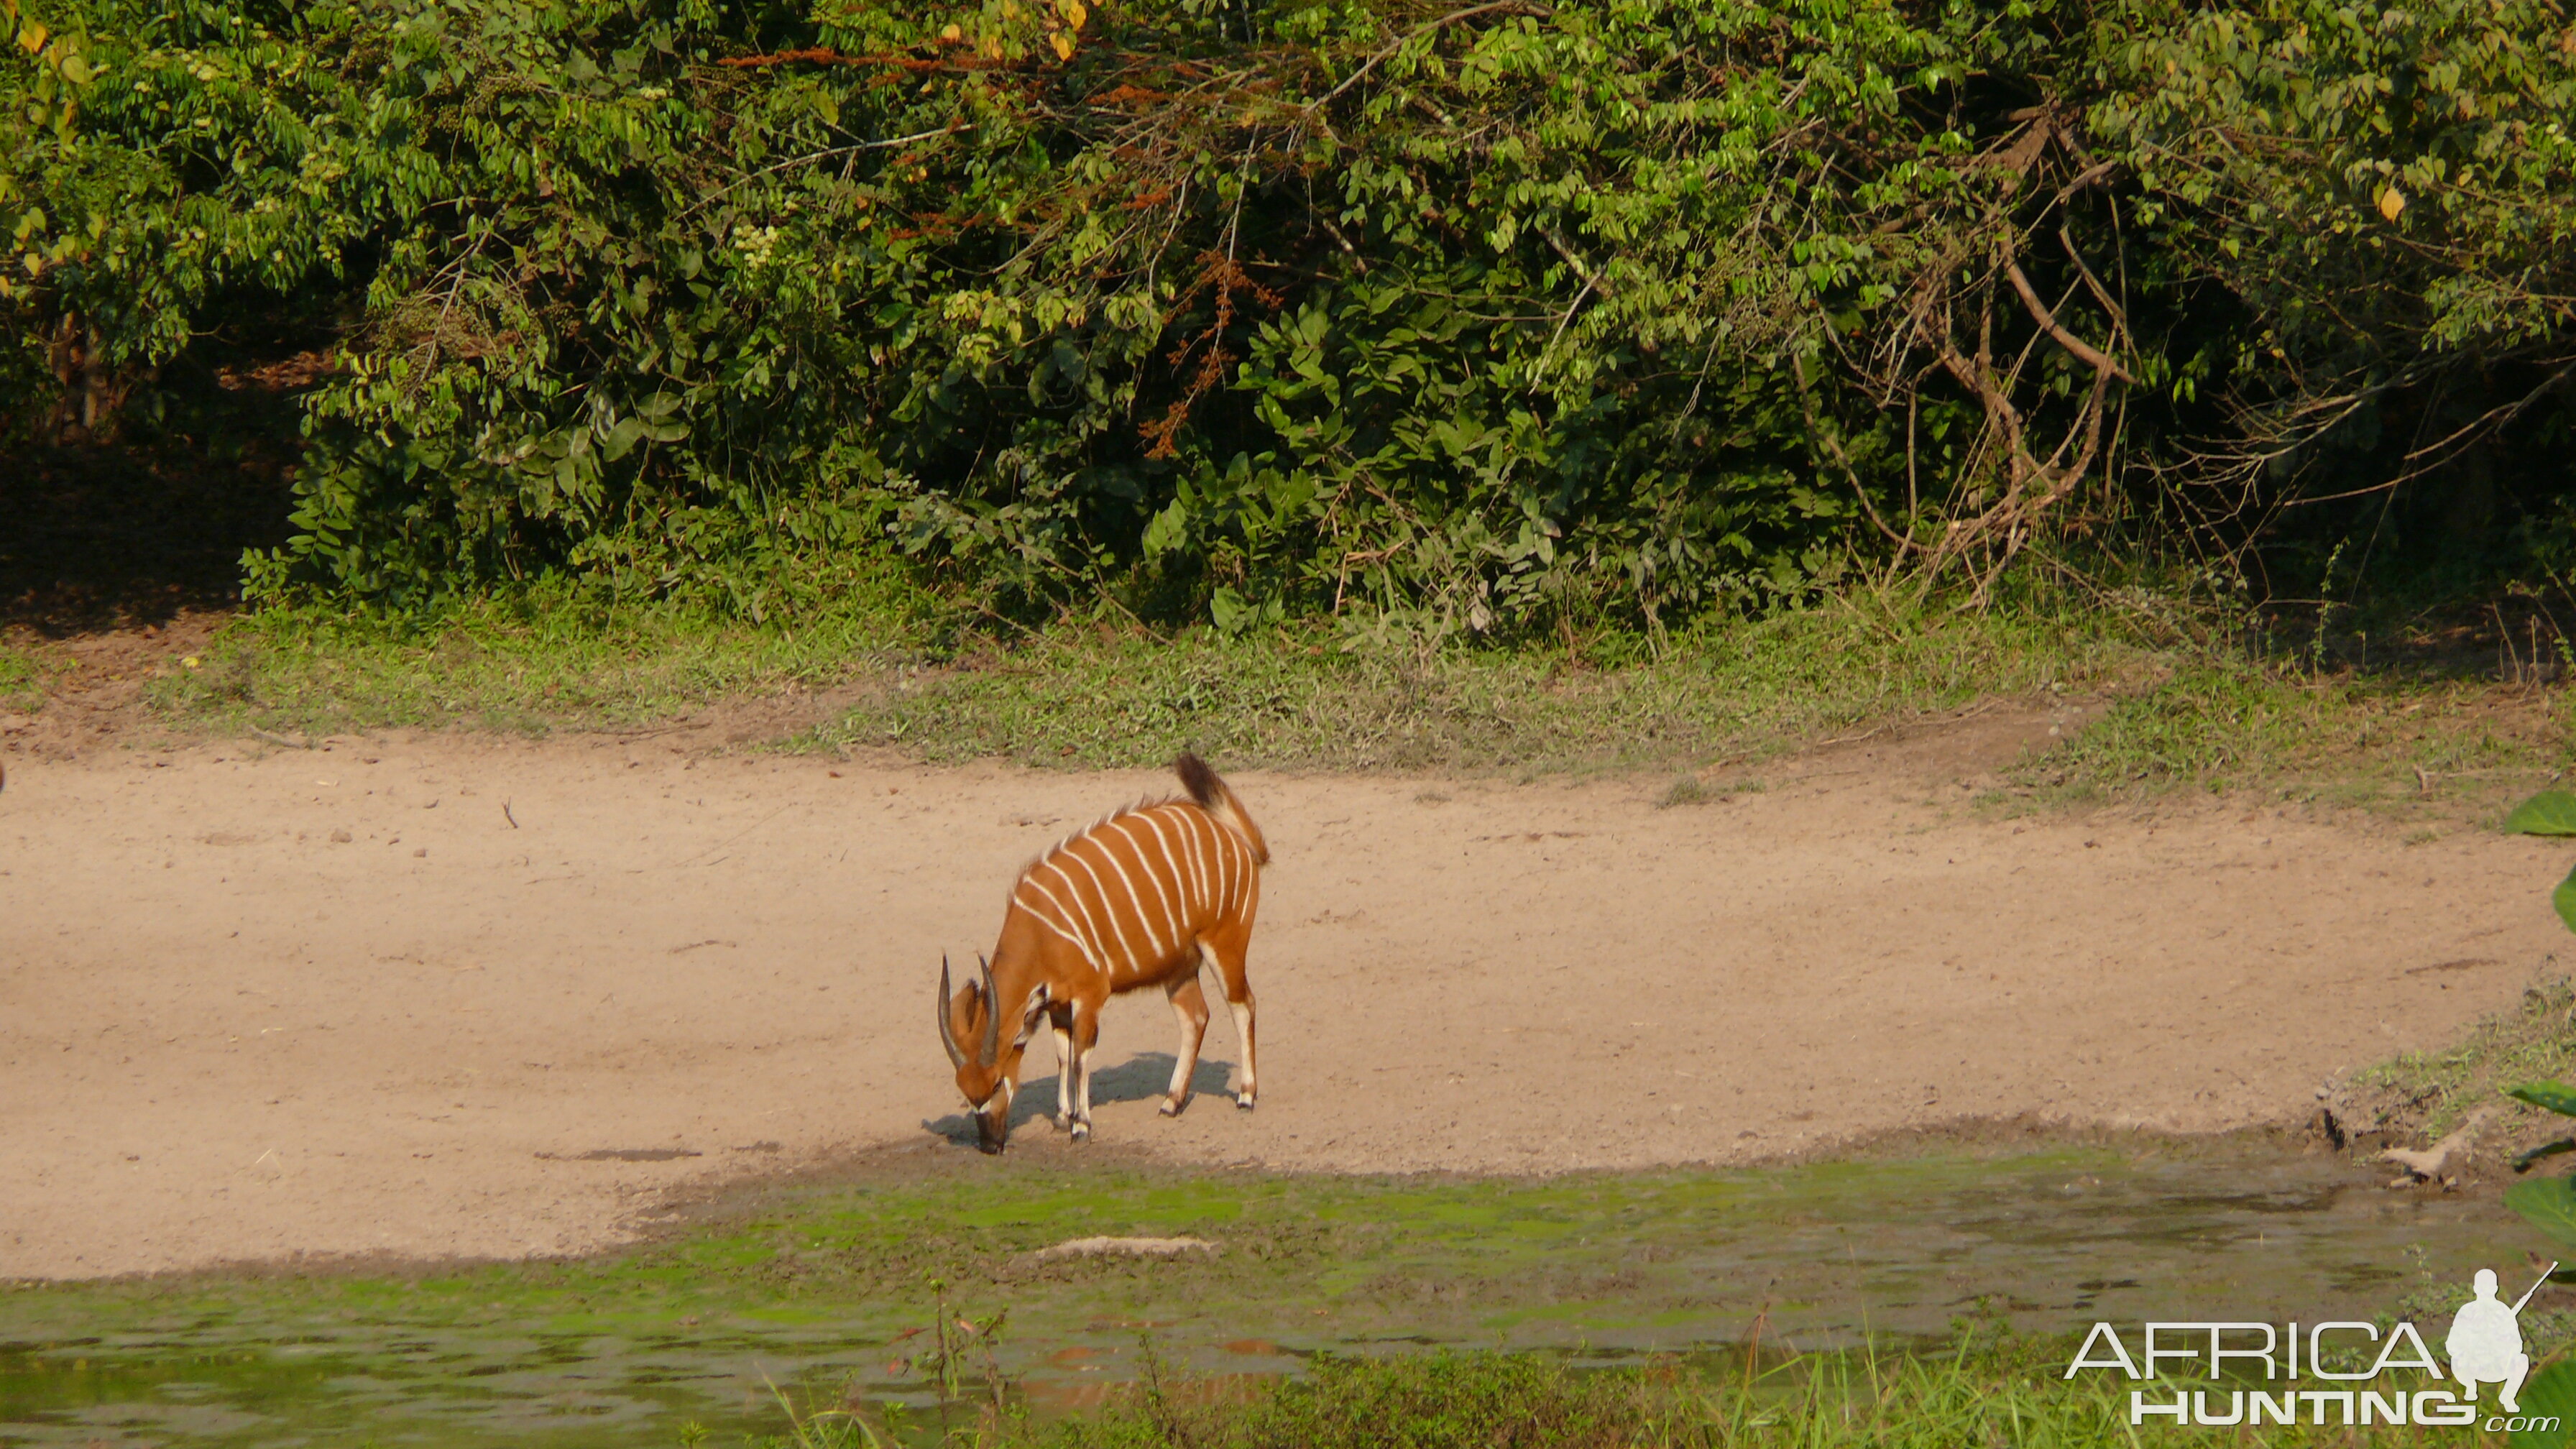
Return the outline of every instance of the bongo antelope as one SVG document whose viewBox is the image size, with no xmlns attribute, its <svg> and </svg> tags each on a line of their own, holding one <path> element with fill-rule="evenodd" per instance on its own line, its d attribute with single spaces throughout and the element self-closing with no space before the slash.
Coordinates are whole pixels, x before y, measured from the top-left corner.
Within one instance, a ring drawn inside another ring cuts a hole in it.
<svg viewBox="0 0 2576 1449">
<path fill-rule="evenodd" d="M 1180 1023 L 1180 1046 L 1162 1116 L 1178 1115 L 1189 1103 L 1194 1069 L 1209 1016 L 1198 977 L 1203 962 L 1216 968 L 1242 1044 L 1242 1061 L 1235 1088 L 1238 1108 L 1256 1105 L 1254 999 L 1245 971 L 1245 955 L 1258 904 L 1259 868 L 1269 860 L 1265 839 L 1226 784 L 1194 754 L 1183 753 L 1174 765 L 1188 798 L 1131 805 L 1064 839 L 1023 870 L 1011 891 L 1000 936 L 989 962 L 979 956 L 981 978 L 954 992 L 944 956 L 937 1013 L 939 1032 L 987 1152 L 1003 1148 L 1023 1052 L 1042 1019 L 1053 1031 L 1059 1062 L 1059 1120 L 1078 1142 L 1090 1136 L 1090 1058 L 1098 1038 L 1100 1011 L 1113 994 L 1162 987 Z"/>
</svg>

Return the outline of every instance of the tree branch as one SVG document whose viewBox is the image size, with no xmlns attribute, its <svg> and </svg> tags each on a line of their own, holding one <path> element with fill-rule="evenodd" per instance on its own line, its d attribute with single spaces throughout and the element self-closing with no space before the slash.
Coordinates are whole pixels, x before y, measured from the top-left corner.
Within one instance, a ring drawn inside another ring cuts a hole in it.
<svg viewBox="0 0 2576 1449">
<path fill-rule="evenodd" d="M 2035 321 L 2068 351 L 2098 371 L 2128 384 L 2135 380 L 2115 361 L 2062 326 L 2041 300 L 2016 260 L 2007 260 L 2003 269 Z"/>
</svg>

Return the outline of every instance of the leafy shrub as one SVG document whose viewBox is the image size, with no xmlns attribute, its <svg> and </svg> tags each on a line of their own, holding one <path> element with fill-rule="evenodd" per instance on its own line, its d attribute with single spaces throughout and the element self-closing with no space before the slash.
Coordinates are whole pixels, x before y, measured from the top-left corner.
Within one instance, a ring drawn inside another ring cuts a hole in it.
<svg viewBox="0 0 2576 1449">
<path fill-rule="evenodd" d="M 1809 595 L 1861 564 L 1964 573 L 1982 587 L 2032 541 L 2121 531 L 2289 496 L 2320 462 L 2359 463 L 2328 492 L 2437 477 L 2470 514 L 2563 489 L 2568 287 L 2570 45 L 2536 0 L 2358 11 L 2293 0 L 2216 11 L 2144 0 L 2094 11 L 1980 3 L 1924 11 L 1873 0 L 1507 0 L 1435 14 L 1382 0 L 726 4 L 713 0 L 1 1 L 0 218 L 14 218 L 0 293 L 18 435 L 108 427 L 166 363 L 235 319 L 295 311 L 337 339 L 309 393 L 293 541 L 249 563 L 256 596 L 312 589 L 400 604 L 560 572 L 630 597 L 695 594 L 761 617 L 787 557 L 894 547 L 996 608 L 1105 590 L 1136 611 L 1243 626 L 1346 607 L 1480 633 L 1598 617 L 1644 624 Z"/>
</svg>

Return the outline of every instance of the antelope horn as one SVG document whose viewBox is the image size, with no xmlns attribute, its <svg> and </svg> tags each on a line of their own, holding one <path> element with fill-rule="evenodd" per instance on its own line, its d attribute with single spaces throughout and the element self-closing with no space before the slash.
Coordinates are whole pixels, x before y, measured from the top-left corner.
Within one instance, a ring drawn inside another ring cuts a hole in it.
<svg viewBox="0 0 2576 1449">
<path fill-rule="evenodd" d="M 988 961 L 979 952 L 979 964 L 982 970 L 984 998 L 987 1014 L 987 1026 L 985 1035 L 983 1063 L 998 1066 L 999 1030 L 999 1011 L 998 994 Z"/>
<path fill-rule="evenodd" d="M 950 971 L 948 960 L 943 952 L 942 977 L 939 985 L 938 1026 L 940 1038 L 954 1066 L 963 1067 L 965 1058 L 954 1037 L 950 1019 L 951 994 Z"/>
</svg>

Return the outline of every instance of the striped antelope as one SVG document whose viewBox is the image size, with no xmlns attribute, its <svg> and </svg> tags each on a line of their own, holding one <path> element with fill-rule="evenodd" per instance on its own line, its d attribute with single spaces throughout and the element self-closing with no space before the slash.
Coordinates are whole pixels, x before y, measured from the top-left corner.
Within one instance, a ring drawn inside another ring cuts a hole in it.
<svg viewBox="0 0 2576 1449">
<path fill-rule="evenodd" d="M 1243 1046 L 1235 1100 L 1245 1110 L 1255 1105 L 1254 1000 L 1245 971 L 1245 955 L 1259 900 L 1259 868 L 1269 860 L 1265 839 L 1226 784 L 1194 754 L 1183 753 L 1174 766 L 1189 798 L 1132 805 L 1061 841 L 1022 872 L 1012 890 L 997 946 L 978 980 L 953 993 L 944 957 L 938 1007 L 939 1032 L 987 1152 L 1003 1149 L 1023 1052 L 1042 1018 L 1051 1026 L 1058 1054 L 1060 1120 L 1078 1142 L 1090 1136 L 1091 1055 L 1098 1038 L 1100 1013 L 1111 995 L 1160 986 L 1180 1021 L 1180 1049 L 1162 1115 L 1177 1115 L 1189 1104 L 1192 1078 L 1209 1015 L 1198 977 L 1202 963 L 1216 967 Z"/>
</svg>

